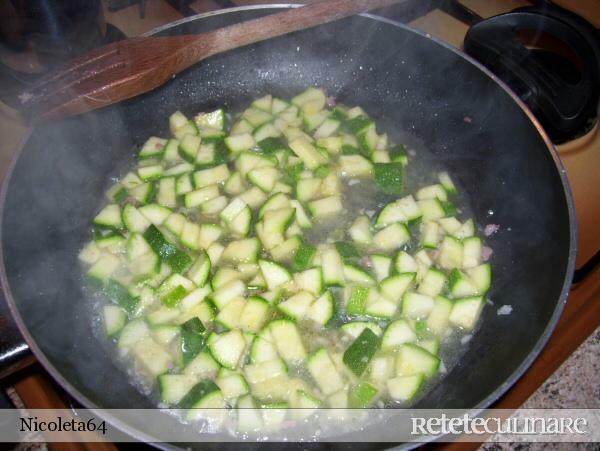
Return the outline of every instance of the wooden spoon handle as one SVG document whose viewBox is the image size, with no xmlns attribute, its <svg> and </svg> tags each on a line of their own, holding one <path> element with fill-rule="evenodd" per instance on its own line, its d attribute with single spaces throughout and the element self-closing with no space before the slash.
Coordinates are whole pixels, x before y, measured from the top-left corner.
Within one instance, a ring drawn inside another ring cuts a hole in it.
<svg viewBox="0 0 600 451">
<path fill-rule="evenodd" d="M 189 42 L 182 50 L 181 67 L 177 70 L 182 70 L 209 56 L 293 32 L 313 27 L 338 20 L 353 15 L 380 8 L 386 7 L 399 2 L 401 0 L 323 0 L 289 10 L 225 27 L 190 38 Z"/>
</svg>

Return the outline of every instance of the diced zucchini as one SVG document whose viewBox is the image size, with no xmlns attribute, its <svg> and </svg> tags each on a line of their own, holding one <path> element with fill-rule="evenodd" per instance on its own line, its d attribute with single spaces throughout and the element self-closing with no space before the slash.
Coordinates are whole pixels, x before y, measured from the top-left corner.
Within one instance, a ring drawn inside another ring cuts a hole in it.
<svg viewBox="0 0 600 451">
<path fill-rule="evenodd" d="M 307 367 L 311 375 L 317 384 L 319 388 L 326 396 L 335 393 L 344 388 L 344 382 L 341 375 L 338 372 L 330 356 L 325 348 L 321 348 L 309 357 L 307 361 Z"/>
<path fill-rule="evenodd" d="M 440 363 L 440 359 L 436 356 L 430 353 L 424 349 L 414 344 L 408 343 L 401 346 L 397 354 L 396 369 L 398 376 L 410 376 L 418 374 L 422 374 L 427 377 L 431 377 L 437 373 Z"/>
<path fill-rule="evenodd" d="M 358 244 L 366 246 L 370 245 L 373 239 L 373 236 L 370 229 L 371 225 L 369 218 L 366 216 L 358 216 L 350 228 L 349 231 L 352 240 Z"/>
<path fill-rule="evenodd" d="M 162 175 L 164 171 L 164 167 L 161 165 L 148 165 L 150 166 L 138 167 L 138 174 L 143 181 L 151 181 L 159 179 Z"/>
<path fill-rule="evenodd" d="M 300 107 L 303 107 L 311 102 L 315 103 L 310 105 L 314 110 L 318 111 L 324 108 L 326 102 L 326 98 L 324 92 L 320 89 L 310 87 L 301 93 L 292 98 L 291 103 Z"/>
<path fill-rule="evenodd" d="M 413 292 L 408 292 L 403 296 L 402 311 L 403 315 L 407 318 L 418 319 L 426 317 L 432 311 L 434 304 L 434 300 L 429 296 Z"/>
<path fill-rule="evenodd" d="M 250 182 L 251 183 L 267 193 L 272 191 L 274 187 L 280 176 L 280 170 L 274 167 L 266 166 L 267 167 L 255 168 L 248 172 L 247 177 Z"/>
<path fill-rule="evenodd" d="M 289 141 L 289 146 L 292 150 L 304 163 L 309 169 L 315 169 L 321 165 L 327 163 L 327 161 L 322 154 L 318 152 L 311 142 L 302 137 Z"/>
<path fill-rule="evenodd" d="M 454 216 L 450 217 L 447 217 L 439 219 L 438 222 L 443 229 L 447 234 L 454 235 L 462 226 L 461 222 L 455 217 Z"/>
<path fill-rule="evenodd" d="M 395 223 L 386 227 L 375 234 L 373 238 L 373 245 L 379 250 L 388 252 L 399 248 L 409 242 L 411 238 L 410 233 L 405 225 L 401 223 Z"/>
<path fill-rule="evenodd" d="M 447 192 L 441 184 L 436 184 L 424 187 L 418 190 L 415 197 L 419 200 L 433 199 L 437 199 L 443 202 L 447 202 Z"/>
<path fill-rule="evenodd" d="M 330 291 L 325 291 L 319 298 L 315 300 L 309 308 L 306 315 L 307 317 L 316 323 L 325 326 L 333 318 L 335 306 L 333 295 Z"/>
<path fill-rule="evenodd" d="M 442 172 L 438 173 L 438 179 L 440 183 L 448 193 L 454 193 L 457 191 L 456 187 L 448 173 L 444 171 L 445 172 Z"/>
<path fill-rule="evenodd" d="M 180 236 L 180 240 L 183 245 L 187 248 L 193 250 L 199 250 L 199 243 L 200 225 L 196 224 L 186 221 L 183 226 Z"/>
<path fill-rule="evenodd" d="M 161 400 L 168 405 L 177 405 L 194 386 L 198 383 L 198 379 L 194 375 L 176 374 L 162 374 L 158 379 L 161 396 Z"/>
<path fill-rule="evenodd" d="M 276 347 L 273 341 L 273 338 L 268 327 L 265 327 L 255 338 L 251 346 L 250 357 L 253 363 L 257 363 L 267 361 L 278 359 L 279 355 Z"/>
<path fill-rule="evenodd" d="M 346 334 L 355 339 L 362 333 L 365 328 L 368 328 L 379 337 L 384 332 L 378 324 L 374 322 L 362 321 L 352 321 L 341 326 L 340 329 Z"/>
<path fill-rule="evenodd" d="M 356 266 L 348 264 L 343 264 L 343 272 L 345 280 L 348 282 L 364 285 L 374 285 L 375 281 L 372 276 L 362 269 Z"/>
<path fill-rule="evenodd" d="M 265 323 L 268 318 L 269 312 L 269 303 L 262 298 L 255 296 L 248 298 L 240 317 L 239 326 L 242 330 L 255 333 L 259 331 Z"/>
<path fill-rule="evenodd" d="M 375 163 L 373 168 L 374 180 L 377 186 L 383 193 L 394 195 L 400 195 L 403 190 L 403 163 L 391 162 L 389 163 Z"/>
<path fill-rule="evenodd" d="M 201 224 L 198 239 L 198 243 L 201 248 L 208 250 L 210 246 L 218 240 L 222 234 L 222 229 L 218 225 L 212 224 Z M 211 258 L 211 262 L 216 263 L 212 260 Z"/>
<path fill-rule="evenodd" d="M 369 365 L 369 363 L 381 345 L 381 339 L 368 328 L 366 327 L 344 353 L 343 360 L 344 364 L 359 378 Z"/>
<path fill-rule="evenodd" d="M 230 195 L 237 195 L 242 193 L 245 189 L 245 185 L 244 180 L 242 176 L 239 172 L 235 172 L 230 175 L 229 179 L 225 182 L 224 188 L 225 192 Z"/>
<path fill-rule="evenodd" d="M 209 200 L 205 202 L 201 205 L 201 210 L 204 215 L 209 216 L 216 216 L 219 212 L 223 210 L 227 204 L 227 198 L 224 196 L 219 196 Z"/>
<path fill-rule="evenodd" d="M 450 283 L 449 281 L 450 291 L 451 295 L 455 298 L 465 297 L 479 294 L 478 288 L 474 282 L 464 273 L 458 269 L 454 269 L 450 274 Z"/>
<path fill-rule="evenodd" d="M 182 374 L 196 376 L 198 379 L 213 378 L 219 369 L 219 365 L 209 352 L 205 351 L 196 355 L 196 357 L 186 365 Z"/>
<path fill-rule="evenodd" d="M 278 137 L 281 135 L 281 131 L 272 124 L 271 123 L 267 123 L 260 126 L 254 131 L 253 136 L 255 141 L 263 151 L 265 151 L 264 144 L 267 144 L 263 141 Z M 263 146 L 260 146 L 262 142 Z"/>
<path fill-rule="evenodd" d="M 464 222 L 460 229 L 457 230 L 454 235 L 458 238 L 461 239 L 467 238 L 473 236 L 475 232 L 475 227 L 474 222 L 472 219 L 468 219 L 468 220 Z"/>
<path fill-rule="evenodd" d="M 322 273 L 320 268 L 312 268 L 301 272 L 294 275 L 294 280 L 296 285 L 300 290 L 304 290 L 311 293 L 316 296 L 318 296 L 322 293 L 324 286 Z"/>
<path fill-rule="evenodd" d="M 209 336 L 208 343 L 209 348 L 212 355 L 222 366 L 231 369 L 237 368 L 243 353 L 246 348 L 246 342 L 240 330 L 235 329 L 221 334 L 216 334 L 214 333 Z"/>
<path fill-rule="evenodd" d="M 350 315 L 364 315 L 367 304 L 368 299 L 371 292 L 371 288 L 355 285 L 352 289 L 351 295 L 346 308 L 346 312 Z"/>
<path fill-rule="evenodd" d="M 389 324 L 382 338 L 382 343 L 381 347 L 383 350 L 394 349 L 405 343 L 408 343 L 416 341 L 417 337 L 415 333 L 405 320 L 396 320 Z"/>
<path fill-rule="evenodd" d="M 327 150 L 331 154 L 335 155 L 340 153 L 342 148 L 343 143 L 343 139 L 338 136 L 328 136 L 330 137 L 319 138 L 317 141 L 317 145 Z"/>
<path fill-rule="evenodd" d="M 297 362 L 303 360 L 306 356 L 306 352 L 296 325 L 292 322 L 287 320 L 277 320 L 270 323 L 269 327 L 275 344 L 279 353 L 284 360 L 288 362 Z"/>
<path fill-rule="evenodd" d="M 419 268 L 417 261 L 410 255 L 404 251 L 400 251 L 396 257 L 395 264 L 395 268 L 398 273 L 416 273 Z"/>
<path fill-rule="evenodd" d="M 296 187 L 296 195 L 299 201 L 306 202 L 315 199 L 319 194 L 322 180 L 318 178 L 305 178 L 297 181 Z"/>
<path fill-rule="evenodd" d="M 463 244 L 455 238 L 450 236 L 445 236 L 440 246 L 440 253 L 438 259 L 438 263 L 442 268 L 447 269 L 461 268 L 463 261 Z"/>
<path fill-rule="evenodd" d="M 291 207 L 295 209 L 295 219 L 300 227 L 304 229 L 312 227 L 312 223 L 301 204 L 296 200 L 291 200 L 290 203 Z"/>
<path fill-rule="evenodd" d="M 98 258 L 98 259 L 90 268 L 86 274 L 91 278 L 103 282 L 105 281 L 119 268 L 120 264 L 119 258 L 109 253 L 105 253 Z"/>
<path fill-rule="evenodd" d="M 350 407 L 357 408 L 365 408 L 373 404 L 377 397 L 379 393 L 379 389 L 372 384 L 366 381 L 361 381 L 354 387 L 352 389 L 349 394 L 349 403 Z"/>
<path fill-rule="evenodd" d="M 116 204 L 109 204 L 102 209 L 96 216 L 93 221 L 95 225 L 103 227 L 113 228 L 117 229 L 123 226 L 121 214 L 121 208 Z"/>
<path fill-rule="evenodd" d="M 389 276 L 392 265 L 392 258 L 383 255 L 375 254 L 370 256 L 370 259 L 378 282 L 380 282 Z"/>
<path fill-rule="evenodd" d="M 129 189 L 129 194 L 134 198 L 141 204 L 146 204 L 150 201 L 153 196 L 154 190 L 154 185 L 151 183 L 144 183 Z"/>
<path fill-rule="evenodd" d="M 232 280 L 215 290 L 211 296 L 211 298 L 217 307 L 221 310 L 228 303 L 235 298 L 243 295 L 246 289 L 245 284 L 240 280 Z"/>
<path fill-rule="evenodd" d="M 366 158 L 360 155 L 340 155 L 339 160 L 341 175 L 345 177 L 371 177 L 373 170 L 373 164 Z"/>
<path fill-rule="evenodd" d="M 391 319 L 395 314 L 397 310 L 397 304 L 383 297 L 378 295 L 379 296 L 374 296 L 369 300 L 365 309 L 365 314 L 377 318 L 386 319 Z"/>
<path fill-rule="evenodd" d="M 242 117 L 255 127 L 257 127 L 265 123 L 270 121 L 272 118 L 271 114 L 256 108 L 249 108 L 243 113 Z"/>
<path fill-rule="evenodd" d="M 162 346 L 157 343 L 150 337 L 146 336 L 132 345 L 131 350 L 135 358 L 143 369 L 151 375 L 156 376 L 166 373 L 173 364 L 173 356 Z"/>
<path fill-rule="evenodd" d="M 400 376 L 388 380 L 386 384 L 388 392 L 391 398 L 397 401 L 407 401 L 413 399 L 419 392 L 424 381 L 424 374 L 415 374 L 408 376 Z"/>
<path fill-rule="evenodd" d="M 107 305 L 103 307 L 103 316 L 104 326 L 107 336 L 113 336 L 121 330 L 125 324 L 127 319 L 127 313 L 119 307 L 114 305 Z"/>
<path fill-rule="evenodd" d="M 437 296 L 435 299 L 434 305 L 427 319 L 427 327 L 431 332 L 440 337 L 444 337 L 445 334 L 448 327 L 450 313 L 452 309 L 452 301 L 442 296 Z"/>
<path fill-rule="evenodd" d="M 261 431 L 263 426 L 262 416 L 259 411 L 253 397 L 250 394 L 243 396 L 238 400 L 237 406 L 237 430 L 245 433 Z"/>
<path fill-rule="evenodd" d="M 244 298 L 240 297 L 236 297 L 230 301 L 220 310 L 215 319 L 215 321 L 227 329 L 231 329 L 239 327 L 242 312 L 246 304 Z"/>
<path fill-rule="evenodd" d="M 259 210 L 258 218 L 260 219 L 263 218 L 265 213 L 270 210 L 279 210 L 279 209 L 291 207 L 291 203 L 289 199 L 285 194 L 281 193 L 276 193 L 269 197 Z"/>
<path fill-rule="evenodd" d="M 132 232 L 142 233 L 150 226 L 150 222 L 146 218 L 145 216 L 141 214 L 137 208 L 130 204 L 128 204 L 123 207 L 123 211 L 122 215 L 123 223 L 128 230 Z"/>
<path fill-rule="evenodd" d="M 231 400 L 236 399 L 240 397 L 249 393 L 249 387 L 246 381 L 242 375 L 237 373 L 218 377 L 215 382 L 219 387 L 223 396 L 227 400 Z"/>
<path fill-rule="evenodd" d="M 205 347 L 206 335 L 206 331 L 200 319 L 196 317 L 188 320 L 181 324 L 181 348 L 183 356 L 183 361 L 184 365 L 193 360 Z"/>
<path fill-rule="evenodd" d="M 180 236 L 187 221 L 185 216 L 179 213 L 173 213 L 165 220 L 163 224 L 166 230 L 176 236 Z"/>
<path fill-rule="evenodd" d="M 471 280 L 476 286 L 479 293 L 483 295 L 489 291 L 491 284 L 492 273 L 491 266 L 488 262 L 480 265 L 473 268 L 467 269 L 466 271 Z"/>
<path fill-rule="evenodd" d="M 419 284 L 417 291 L 422 294 L 432 297 L 434 297 L 441 293 L 445 288 L 447 283 L 447 279 L 444 273 L 438 270 L 434 269 L 429 269 Z"/>
<path fill-rule="evenodd" d="M 477 237 L 469 237 L 463 240 L 463 255 L 462 268 L 473 268 L 481 264 L 482 256 L 483 245 L 481 239 Z"/>
<path fill-rule="evenodd" d="M 139 208 L 140 213 L 148 219 L 153 225 L 158 226 L 162 225 L 167 218 L 172 214 L 172 210 L 168 208 L 155 204 L 149 204 L 143 206 Z"/>
<path fill-rule="evenodd" d="M 467 330 L 472 330 L 474 327 L 479 317 L 485 303 L 484 298 L 480 296 L 474 296 L 455 300 L 450 313 L 449 319 L 452 324 Z"/>
<path fill-rule="evenodd" d="M 230 173 L 226 164 L 222 164 L 212 168 L 200 170 L 193 173 L 193 180 L 195 188 L 199 188 L 207 186 L 224 182 L 230 177 Z"/>
<path fill-rule="evenodd" d="M 291 224 L 295 215 L 295 209 L 291 207 L 286 208 L 282 208 L 275 210 L 267 210 L 264 214 L 263 218 L 264 230 L 265 234 L 283 234 L 288 226 Z"/>
<path fill-rule="evenodd" d="M 275 263 L 264 260 L 259 260 L 259 265 L 263 276 L 267 284 L 269 290 L 273 290 L 282 284 L 291 280 L 292 278 L 289 272 L 283 267 Z"/>
<path fill-rule="evenodd" d="M 321 259 L 323 277 L 324 283 L 328 286 L 340 286 L 344 284 L 344 272 L 342 260 L 339 255 L 335 247 L 329 246 L 323 251 Z"/>
<path fill-rule="evenodd" d="M 399 304 L 404 294 L 414 281 L 415 277 L 415 273 L 402 273 L 387 278 L 380 282 L 380 290 L 382 295 L 387 299 L 397 304 Z"/>
<path fill-rule="evenodd" d="M 309 309 L 315 298 L 314 295 L 306 291 L 301 291 L 288 299 L 281 302 L 277 305 L 277 308 L 288 317 L 298 321 L 304 317 Z"/>
<path fill-rule="evenodd" d="M 193 208 L 199 206 L 205 202 L 209 200 L 213 199 L 219 196 L 219 190 L 217 185 L 211 185 L 198 189 L 189 192 L 184 195 L 184 206 L 187 208 Z"/>
<path fill-rule="evenodd" d="M 252 262 L 256 262 L 260 252 L 260 244 L 257 238 L 248 238 L 230 242 L 225 248 L 221 257 L 223 260 L 237 263 Z"/>
<path fill-rule="evenodd" d="M 293 260 L 298 250 L 302 244 L 302 240 L 298 235 L 294 235 L 282 243 L 276 246 L 269 250 L 272 257 L 276 262 L 289 262 Z"/>
<path fill-rule="evenodd" d="M 421 229 L 421 238 L 420 243 L 423 248 L 432 249 L 436 249 L 437 247 L 440 236 L 439 226 L 438 223 L 431 221 L 422 224 Z"/>
<path fill-rule="evenodd" d="M 177 206 L 175 184 L 175 177 L 162 177 L 158 182 L 158 186 L 157 203 L 160 205 L 171 208 L 175 208 Z"/>
<path fill-rule="evenodd" d="M 199 151 L 201 143 L 201 137 L 191 134 L 187 134 L 180 139 L 179 150 L 179 154 L 183 159 L 192 164 L 196 162 L 196 157 Z"/>
<path fill-rule="evenodd" d="M 418 199 L 417 204 L 422 213 L 424 221 L 432 221 L 437 220 L 446 216 L 446 214 L 442 204 L 438 198 L 419 200 Z"/>
</svg>

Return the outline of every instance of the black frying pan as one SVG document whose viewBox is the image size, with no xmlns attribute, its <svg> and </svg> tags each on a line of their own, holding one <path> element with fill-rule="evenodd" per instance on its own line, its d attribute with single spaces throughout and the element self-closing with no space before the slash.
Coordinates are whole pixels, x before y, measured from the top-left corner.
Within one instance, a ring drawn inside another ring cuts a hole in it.
<svg viewBox="0 0 600 451">
<path fill-rule="evenodd" d="M 2 257 L 1 280 L 13 316 L 32 351 L 59 383 L 84 406 L 110 408 L 152 407 L 150 401 L 135 390 L 92 333 L 89 306 L 82 298 L 82 279 L 76 254 L 89 237 L 89 223 L 111 178 L 122 175 L 134 159 L 134 152 L 149 134 L 167 135 L 167 116 L 178 108 L 188 114 L 225 104 L 234 109 L 265 93 L 288 97 L 310 85 L 322 86 L 344 103 L 361 105 L 390 130 L 402 131 L 396 138 L 448 169 L 468 197 L 478 224 L 499 223 L 501 230 L 487 241 L 493 249 L 494 284 L 490 296 L 495 305 L 485 307 L 480 326 L 460 363 L 417 404 L 424 408 L 470 408 L 490 406 L 516 381 L 541 351 L 558 319 L 569 288 L 575 257 L 575 221 L 572 201 L 563 168 L 545 133 L 524 105 L 486 70 L 450 47 L 396 23 L 364 15 L 219 55 L 189 70 L 156 91 L 109 108 L 60 122 L 37 125 L 23 146 L 4 185 L 1 230 Z M 158 35 L 196 33 L 274 12 L 273 8 L 243 8 L 190 18 L 159 30 Z M 143 438 L 143 424 L 120 424 L 128 434 Z M 496 310 L 505 303 L 514 307 L 511 315 L 499 316 Z M 165 418 L 165 427 L 183 427 Z"/>
</svg>

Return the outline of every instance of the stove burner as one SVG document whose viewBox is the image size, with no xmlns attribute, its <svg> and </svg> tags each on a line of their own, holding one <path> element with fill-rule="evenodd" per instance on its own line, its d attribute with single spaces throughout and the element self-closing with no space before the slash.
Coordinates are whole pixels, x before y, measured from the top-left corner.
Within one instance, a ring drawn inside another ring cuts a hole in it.
<svg viewBox="0 0 600 451">
<path fill-rule="evenodd" d="M 469 29 L 464 42 L 465 50 L 500 77 L 524 100 L 539 119 L 553 141 L 558 144 L 586 134 L 596 124 L 600 91 L 600 42 L 598 30 L 579 16 L 553 5 L 545 4 L 539 7 L 522 8 L 478 22 Z"/>
</svg>

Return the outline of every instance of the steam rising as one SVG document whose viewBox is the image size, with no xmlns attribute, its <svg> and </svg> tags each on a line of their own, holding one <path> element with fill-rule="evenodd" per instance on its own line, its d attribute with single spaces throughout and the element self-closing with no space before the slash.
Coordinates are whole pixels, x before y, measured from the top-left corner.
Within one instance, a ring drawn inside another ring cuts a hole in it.
<svg viewBox="0 0 600 451">
<path fill-rule="evenodd" d="M 187 114 L 224 104 L 231 110 L 267 92 L 287 97 L 309 85 L 323 86 L 341 101 L 364 106 L 373 117 L 381 118 L 385 131 L 404 131 L 393 138 L 414 148 L 431 173 L 433 167 L 446 167 L 466 195 L 478 223 L 487 224 L 487 211 L 494 208 L 494 221 L 503 228 L 488 240 L 494 251 L 497 303 L 519 306 L 519 315 L 510 315 L 510 322 L 484 310 L 484 327 L 472 337 L 472 351 L 419 405 L 423 407 L 444 405 L 448 407 L 478 404 L 512 374 L 538 340 L 552 314 L 562 285 L 564 246 L 568 239 L 568 223 L 555 212 L 566 203 L 555 169 L 534 129 L 514 102 L 489 79 L 455 55 L 413 33 L 364 18 L 355 18 L 220 55 L 182 74 L 161 89 L 109 109 L 59 123 L 38 126 L 16 166 L 8 191 L 2 227 L 3 249 L 7 275 L 19 312 L 38 346 L 61 376 L 92 403 L 106 407 L 150 407 L 151 403 L 127 383 L 94 333 L 90 303 L 86 302 L 76 254 L 89 237 L 89 223 L 111 178 L 122 176 L 132 161 L 134 146 L 151 134 L 166 135 L 167 116 L 178 108 Z M 249 11 L 213 17 L 204 23 L 188 22 L 176 30 L 185 33 L 222 25 L 235 16 L 235 20 L 258 15 Z M 547 278 L 533 284 L 529 279 L 534 269 Z M 489 360 L 503 365 L 481 366 L 484 351 Z M 166 420 L 164 428 L 180 427 Z M 467 369 L 478 367 L 477 377 Z"/>
</svg>

